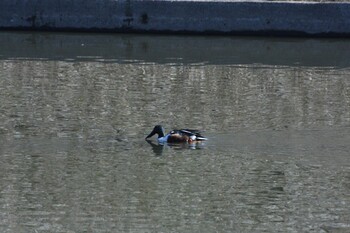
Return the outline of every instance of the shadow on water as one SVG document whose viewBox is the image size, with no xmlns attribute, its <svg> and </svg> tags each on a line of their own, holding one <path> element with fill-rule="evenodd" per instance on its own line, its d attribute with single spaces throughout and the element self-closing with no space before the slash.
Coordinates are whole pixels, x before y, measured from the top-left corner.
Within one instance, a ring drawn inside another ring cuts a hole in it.
<svg viewBox="0 0 350 233">
<path fill-rule="evenodd" d="M 349 39 L 312 39 L 251 37 L 181 36 L 114 34 L 90 34 L 60 33 L 0 32 L 0 59 L 41 59 L 75 61 L 87 61 L 133 63 L 138 62 L 166 64 L 227 64 L 231 65 L 256 64 L 287 66 L 346 67 L 350 66 L 348 55 L 350 48 Z"/>
</svg>

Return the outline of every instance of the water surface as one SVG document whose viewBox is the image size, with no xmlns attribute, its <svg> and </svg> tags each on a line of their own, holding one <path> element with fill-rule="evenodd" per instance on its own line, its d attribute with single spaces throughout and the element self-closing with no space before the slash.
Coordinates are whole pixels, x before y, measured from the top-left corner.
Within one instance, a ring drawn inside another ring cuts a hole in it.
<svg viewBox="0 0 350 233">
<path fill-rule="evenodd" d="M 347 50 L 349 45 L 347 40 L 334 40 L 222 37 L 186 37 L 166 36 L 31 33 L 1 32 L 0 37 L 0 100 L 0 232 L 350 232 L 350 144 L 350 67 Z M 158 145 L 155 139 L 151 145 L 144 140 L 155 124 L 161 124 L 168 130 L 177 127 L 200 128 L 211 140 L 197 147 Z"/>
</svg>

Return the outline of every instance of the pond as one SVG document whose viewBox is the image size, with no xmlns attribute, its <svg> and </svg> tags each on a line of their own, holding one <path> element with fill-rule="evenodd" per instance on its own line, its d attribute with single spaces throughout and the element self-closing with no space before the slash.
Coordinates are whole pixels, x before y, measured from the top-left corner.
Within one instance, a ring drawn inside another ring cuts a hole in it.
<svg viewBox="0 0 350 233">
<path fill-rule="evenodd" d="M 350 232 L 350 76 L 349 41 L 345 39 L 312 39 L 244 37 L 187 36 L 13 32 L 0 32 L 0 232 L 250 232 Z M 196 146 L 182 145 L 159 145 L 155 137 L 151 143 L 144 140 L 156 124 L 162 124 L 167 132 L 175 128 L 199 128 L 209 140 Z"/>
</svg>

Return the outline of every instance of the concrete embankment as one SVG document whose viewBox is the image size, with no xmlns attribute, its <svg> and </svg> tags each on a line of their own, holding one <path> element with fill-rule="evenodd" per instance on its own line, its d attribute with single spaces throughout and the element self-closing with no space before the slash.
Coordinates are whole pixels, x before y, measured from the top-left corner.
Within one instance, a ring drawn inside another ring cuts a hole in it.
<svg viewBox="0 0 350 233">
<path fill-rule="evenodd" d="M 290 35 L 350 36 L 350 3 L 285 2 L 253 1 L 237 1 L 219 0 L 215 1 L 181 0 L 174 1 L 162 0 L 36 0 L 0 0 L 0 29 L 56 30 L 93 31 L 140 32 L 200 33 L 229 34 Z"/>
</svg>

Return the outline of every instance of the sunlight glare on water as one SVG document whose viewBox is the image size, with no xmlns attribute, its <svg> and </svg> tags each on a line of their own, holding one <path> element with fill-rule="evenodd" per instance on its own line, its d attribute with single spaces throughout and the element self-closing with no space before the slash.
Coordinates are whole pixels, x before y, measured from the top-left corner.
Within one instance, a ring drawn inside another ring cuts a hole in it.
<svg viewBox="0 0 350 233">
<path fill-rule="evenodd" d="M 350 162 L 349 158 L 350 144 L 350 64 L 347 58 L 348 40 L 314 40 L 279 38 L 198 37 L 45 33 L 31 33 L 1 32 L 0 37 L 0 104 L 0 232 L 334 232 L 350 232 Z M 150 143 L 143 140 L 156 124 L 162 124 L 167 131 L 177 128 L 199 128 L 209 139 L 206 143 L 195 145 L 159 145 L 154 137 Z"/>
</svg>

